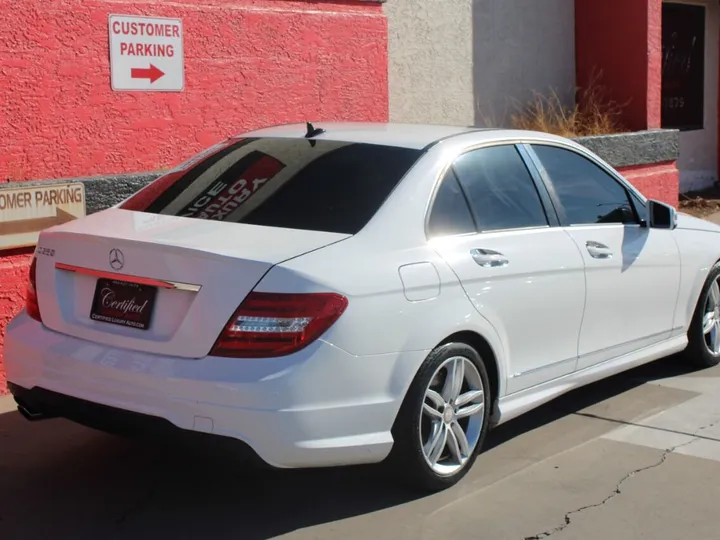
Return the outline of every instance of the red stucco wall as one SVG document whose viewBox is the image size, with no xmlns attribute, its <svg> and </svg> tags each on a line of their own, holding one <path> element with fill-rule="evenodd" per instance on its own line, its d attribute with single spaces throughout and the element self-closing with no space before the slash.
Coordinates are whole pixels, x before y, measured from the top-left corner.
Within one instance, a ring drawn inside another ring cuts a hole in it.
<svg viewBox="0 0 720 540">
<path fill-rule="evenodd" d="M 0 0 L 0 182 L 21 180 L 144 171 L 167 167 L 232 134 L 263 125 L 310 120 L 353 120 L 382 121 L 388 118 L 387 53 L 387 24 L 379 3 L 348 0 L 187 0 L 182 3 L 147 0 L 140 2 L 109 0 Z M 181 93 L 115 93 L 110 89 L 107 23 L 109 13 L 175 17 L 183 19 L 185 54 L 185 91 Z M 12 316 L 22 307 L 28 255 L 0 253 L 0 393 L 3 385 L 2 348 L 5 327 Z"/>
<path fill-rule="evenodd" d="M 8 177 L 13 180 L 142 171 L 170 166 L 193 152 L 247 128 L 307 119 L 340 120 L 383 120 L 387 118 L 387 28 L 380 4 L 374 2 L 261 0 L 188 0 L 182 3 L 149 0 L 141 2 L 98 0 L 0 0 L 0 127 L 0 181 Z M 109 86 L 108 13 L 152 15 L 183 18 L 187 88 L 181 93 L 114 93 Z"/>
<path fill-rule="evenodd" d="M 7 324 L 15 313 L 21 309 L 24 304 L 26 277 L 31 256 L 25 251 L 5 253 L 0 259 L 0 396 L 5 392 L 5 374 L 2 359 L 2 346 L 3 338 Z"/>
<path fill-rule="evenodd" d="M 662 0 L 648 0 L 647 39 L 647 95 L 646 99 L 647 129 L 661 128 L 662 82 Z"/>
<path fill-rule="evenodd" d="M 576 75 L 578 88 L 586 88 L 599 76 L 597 83 L 602 86 L 606 96 L 622 108 L 622 121 L 629 130 L 635 131 L 660 127 L 661 103 L 661 0 L 575 0 Z"/>
<path fill-rule="evenodd" d="M 646 197 L 670 204 L 677 208 L 679 203 L 679 173 L 675 161 L 650 165 L 644 165 L 620 168 L 617 170 L 629 181 Z"/>
</svg>

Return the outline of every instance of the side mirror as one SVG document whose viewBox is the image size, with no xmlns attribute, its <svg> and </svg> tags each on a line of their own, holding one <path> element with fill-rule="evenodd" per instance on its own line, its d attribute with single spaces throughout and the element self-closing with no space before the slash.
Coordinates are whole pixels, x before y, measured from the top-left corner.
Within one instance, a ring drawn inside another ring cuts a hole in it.
<svg viewBox="0 0 720 540">
<path fill-rule="evenodd" d="M 677 211 L 671 206 L 661 202 L 653 200 L 649 200 L 648 205 L 649 225 L 651 228 L 666 229 L 674 230 L 677 226 Z"/>
</svg>

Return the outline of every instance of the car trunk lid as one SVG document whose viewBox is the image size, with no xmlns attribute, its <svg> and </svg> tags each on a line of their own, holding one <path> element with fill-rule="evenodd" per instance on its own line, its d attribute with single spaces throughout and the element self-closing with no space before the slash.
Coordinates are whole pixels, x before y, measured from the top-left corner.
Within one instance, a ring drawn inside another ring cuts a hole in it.
<svg viewBox="0 0 720 540">
<path fill-rule="evenodd" d="M 111 209 L 83 219 L 46 230 L 39 237 L 37 255 L 37 294 L 44 324 L 52 330 L 96 343 L 151 353 L 198 359 L 207 355 L 227 322 L 242 301 L 272 266 L 347 238 L 349 235 L 193 219 Z"/>
</svg>

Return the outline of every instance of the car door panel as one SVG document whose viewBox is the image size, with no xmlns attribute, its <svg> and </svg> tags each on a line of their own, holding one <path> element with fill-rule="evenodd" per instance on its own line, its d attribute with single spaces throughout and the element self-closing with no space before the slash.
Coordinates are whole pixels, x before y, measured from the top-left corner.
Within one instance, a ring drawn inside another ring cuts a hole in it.
<svg viewBox="0 0 720 540">
<path fill-rule="evenodd" d="M 432 244 L 436 251 L 445 259 L 456 274 L 474 307 L 493 325 L 504 341 L 509 365 L 508 393 L 515 392 L 570 373 L 574 370 L 577 357 L 577 341 L 585 304 L 585 282 L 583 258 L 572 240 L 560 227 L 473 235 L 440 239 Z M 472 253 L 476 250 L 492 251 L 490 261 L 505 260 L 506 264 L 482 265 Z"/>
<path fill-rule="evenodd" d="M 491 323 L 503 340 L 508 374 L 507 391 L 512 393 L 570 373 L 576 368 L 577 344 L 585 301 L 585 279 L 583 258 L 574 242 L 557 224 L 557 217 L 553 214 L 548 218 L 548 209 L 537 183 L 523 160 L 523 155 L 514 145 L 500 145 L 471 151 L 457 158 L 437 191 L 435 208 L 430 213 L 431 237 L 437 228 L 438 234 L 430 244 L 446 261 L 455 273 L 476 310 Z M 439 206 L 447 209 L 442 212 L 436 211 Z"/>
<path fill-rule="evenodd" d="M 526 147 L 546 184 L 557 209 L 561 225 L 580 251 L 584 260 L 586 281 L 586 305 L 578 343 L 578 369 L 583 369 L 663 340 L 671 335 L 680 282 L 679 250 L 670 230 L 652 229 L 647 226 L 641 201 L 617 178 L 598 163 L 571 149 L 552 145 L 534 144 Z"/>
<path fill-rule="evenodd" d="M 586 309 L 578 346 L 578 370 L 669 338 L 671 333 L 680 277 L 677 246 L 668 230 L 655 230 L 635 225 L 619 225 L 566 227 L 567 233 L 576 243 L 584 258 L 587 278 Z M 601 244 L 608 247 L 599 251 L 594 244 Z"/>
</svg>

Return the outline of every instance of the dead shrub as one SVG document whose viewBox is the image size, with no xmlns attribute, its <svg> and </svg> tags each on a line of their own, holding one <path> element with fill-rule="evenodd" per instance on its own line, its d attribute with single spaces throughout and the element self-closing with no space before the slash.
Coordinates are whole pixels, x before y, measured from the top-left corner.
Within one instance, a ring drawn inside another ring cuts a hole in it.
<svg viewBox="0 0 720 540">
<path fill-rule="evenodd" d="M 533 99 L 527 103 L 516 107 L 516 112 L 511 115 L 510 121 L 512 128 L 545 132 L 569 138 L 617 133 L 627 131 L 623 126 L 620 120 L 623 107 L 605 98 L 605 92 L 603 87 L 597 83 L 598 78 L 594 77 L 588 87 L 577 92 L 576 103 L 572 106 L 565 105 L 556 91 L 552 90 L 548 96 L 533 91 Z"/>
</svg>

